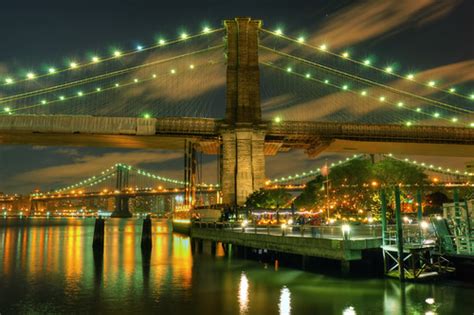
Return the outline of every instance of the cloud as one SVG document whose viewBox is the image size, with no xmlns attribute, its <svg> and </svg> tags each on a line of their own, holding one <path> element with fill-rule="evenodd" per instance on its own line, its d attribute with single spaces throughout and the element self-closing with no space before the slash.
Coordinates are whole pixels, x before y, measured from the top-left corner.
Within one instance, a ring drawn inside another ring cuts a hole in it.
<svg viewBox="0 0 474 315">
<path fill-rule="evenodd" d="M 328 43 L 332 49 L 351 45 L 371 39 L 386 33 L 402 29 L 402 26 L 412 23 L 419 25 L 427 23 L 444 16 L 461 2 L 458 0 L 447 1 L 429 0 L 386 0 L 382 1 L 363 1 L 347 7 L 337 12 L 314 33 L 308 40 L 315 44 Z"/>
</svg>

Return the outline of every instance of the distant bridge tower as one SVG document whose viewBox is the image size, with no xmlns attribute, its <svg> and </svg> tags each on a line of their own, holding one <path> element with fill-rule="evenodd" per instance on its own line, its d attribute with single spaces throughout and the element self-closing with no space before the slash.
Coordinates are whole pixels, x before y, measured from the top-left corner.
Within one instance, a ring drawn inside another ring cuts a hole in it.
<svg viewBox="0 0 474 315">
<path fill-rule="evenodd" d="M 258 33 L 262 24 L 261 20 L 253 20 L 249 18 L 237 18 L 233 20 L 225 20 L 224 24 L 227 32 L 227 59 L 226 122 L 220 131 L 222 139 L 221 158 L 221 179 L 223 195 L 223 204 L 243 205 L 250 194 L 264 186 L 265 174 L 264 142 L 265 138 L 265 125 L 262 125 L 261 116 L 258 53 Z"/>
<path fill-rule="evenodd" d="M 133 216 L 129 209 L 129 197 L 121 194 L 125 188 L 127 188 L 129 184 L 129 172 L 128 168 L 118 164 L 116 167 L 116 185 L 115 189 L 119 192 L 115 198 L 115 209 L 111 216 L 121 218 L 128 218 Z"/>
</svg>

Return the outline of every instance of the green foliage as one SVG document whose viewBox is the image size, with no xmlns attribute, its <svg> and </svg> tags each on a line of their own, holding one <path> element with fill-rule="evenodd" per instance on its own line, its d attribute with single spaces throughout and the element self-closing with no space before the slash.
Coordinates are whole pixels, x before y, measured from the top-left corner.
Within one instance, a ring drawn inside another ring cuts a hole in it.
<svg viewBox="0 0 474 315">
<path fill-rule="evenodd" d="M 246 206 L 252 208 L 278 208 L 286 205 L 292 200 L 292 195 L 288 192 L 282 189 L 276 189 L 274 190 L 260 190 L 253 193 L 248 197 L 246 202 Z"/>
<path fill-rule="evenodd" d="M 369 159 L 354 159 L 342 165 L 338 165 L 331 168 L 329 176 L 329 196 L 327 190 L 326 178 L 319 176 L 313 180 L 307 183 L 305 190 L 302 193 L 295 201 L 295 205 L 299 208 L 322 210 L 332 206 L 341 216 L 360 213 L 365 216 L 366 211 L 371 211 L 374 216 L 377 216 L 380 210 L 380 203 L 379 190 L 381 186 L 392 186 L 401 183 L 405 185 L 422 185 L 426 182 L 427 178 L 422 169 L 410 164 L 395 160 L 387 159 L 374 163 Z M 389 205 L 391 202 L 391 194 L 389 194 Z"/>
</svg>

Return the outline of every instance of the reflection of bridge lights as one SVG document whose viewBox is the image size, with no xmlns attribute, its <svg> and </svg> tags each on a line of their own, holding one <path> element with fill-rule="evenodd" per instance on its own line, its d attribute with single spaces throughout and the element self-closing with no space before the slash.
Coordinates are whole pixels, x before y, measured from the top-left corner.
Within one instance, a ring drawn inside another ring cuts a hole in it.
<svg viewBox="0 0 474 315">
<path fill-rule="evenodd" d="M 291 293 L 289 289 L 285 286 L 281 289 L 280 294 L 279 309 L 280 315 L 287 315 L 291 314 Z"/>
<path fill-rule="evenodd" d="M 356 312 L 353 306 L 350 306 L 346 308 L 343 311 L 343 315 L 356 315 Z"/>
<path fill-rule="evenodd" d="M 244 314 L 248 311 L 249 297 L 249 285 L 248 280 L 245 273 L 243 272 L 242 272 L 239 285 L 239 298 L 240 314 Z"/>
</svg>

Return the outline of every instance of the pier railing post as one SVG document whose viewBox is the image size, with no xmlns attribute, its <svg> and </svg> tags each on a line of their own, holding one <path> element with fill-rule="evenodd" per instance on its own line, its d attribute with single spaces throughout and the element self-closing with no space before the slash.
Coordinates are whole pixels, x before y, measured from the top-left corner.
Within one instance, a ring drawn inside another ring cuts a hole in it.
<svg viewBox="0 0 474 315">
<path fill-rule="evenodd" d="M 396 185 L 395 189 L 395 193 L 396 215 L 396 219 L 397 243 L 398 257 L 399 277 L 400 281 L 404 281 L 404 271 L 403 248 L 403 232 L 401 216 L 401 206 L 400 191 L 400 187 Z"/>
</svg>

